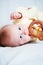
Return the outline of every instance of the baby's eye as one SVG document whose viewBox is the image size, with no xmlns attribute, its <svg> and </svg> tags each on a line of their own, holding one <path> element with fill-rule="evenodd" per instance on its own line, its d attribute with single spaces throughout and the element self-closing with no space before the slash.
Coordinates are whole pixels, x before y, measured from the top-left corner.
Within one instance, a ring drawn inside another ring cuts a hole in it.
<svg viewBox="0 0 43 65">
<path fill-rule="evenodd" d="M 20 35 L 20 38 L 22 38 L 22 35 Z"/>
<path fill-rule="evenodd" d="M 21 27 L 17 28 L 20 30 L 21 30 Z"/>
</svg>

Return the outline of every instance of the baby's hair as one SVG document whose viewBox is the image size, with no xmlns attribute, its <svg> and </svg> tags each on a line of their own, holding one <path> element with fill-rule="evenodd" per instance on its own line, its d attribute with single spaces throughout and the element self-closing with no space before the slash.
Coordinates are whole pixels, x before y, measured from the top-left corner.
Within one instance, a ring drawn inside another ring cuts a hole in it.
<svg viewBox="0 0 43 65">
<path fill-rule="evenodd" d="M 0 43 L 1 47 L 3 45 L 1 44 L 3 39 L 4 39 L 6 35 L 6 31 L 5 30 L 1 32 L 0 35 Z"/>
</svg>

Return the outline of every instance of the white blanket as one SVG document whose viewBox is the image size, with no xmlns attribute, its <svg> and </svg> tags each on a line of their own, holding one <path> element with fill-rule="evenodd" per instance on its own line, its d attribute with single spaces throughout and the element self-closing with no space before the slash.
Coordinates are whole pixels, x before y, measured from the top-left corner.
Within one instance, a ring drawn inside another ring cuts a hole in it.
<svg viewBox="0 0 43 65">
<path fill-rule="evenodd" d="M 31 42 L 31 44 L 27 44 L 22 46 L 14 47 L 0 47 L 0 65 L 43 65 L 43 41 L 37 41 L 37 42 L 32 44 Z"/>
</svg>

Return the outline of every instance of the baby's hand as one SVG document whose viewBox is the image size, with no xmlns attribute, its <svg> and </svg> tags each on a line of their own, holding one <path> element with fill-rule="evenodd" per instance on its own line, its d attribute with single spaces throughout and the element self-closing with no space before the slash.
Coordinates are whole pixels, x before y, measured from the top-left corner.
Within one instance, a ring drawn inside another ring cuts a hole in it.
<svg viewBox="0 0 43 65">
<path fill-rule="evenodd" d="M 36 21 L 33 21 L 30 25 L 28 29 L 29 29 L 29 35 L 37 38 L 40 40 L 43 40 L 43 22 L 38 20 L 34 20 Z"/>
</svg>

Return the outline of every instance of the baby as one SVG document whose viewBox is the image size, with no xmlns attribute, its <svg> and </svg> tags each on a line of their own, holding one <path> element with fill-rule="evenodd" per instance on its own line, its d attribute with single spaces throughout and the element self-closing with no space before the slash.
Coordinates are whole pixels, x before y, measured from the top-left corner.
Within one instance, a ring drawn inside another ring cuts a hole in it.
<svg viewBox="0 0 43 65">
<path fill-rule="evenodd" d="M 5 25 L 5 26 L 1 28 L 0 33 L 0 45 L 5 46 L 11 46 L 12 47 L 22 45 L 26 43 L 31 41 L 33 37 L 34 38 L 35 37 L 41 39 L 39 40 L 43 40 L 43 23 L 42 22 L 38 20 L 38 22 L 36 19 L 35 21 L 31 23 L 29 27 L 28 27 L 23 24 L 21 25 L 22 24 L 18 25 L 20 24 L 15 24 Z M 37 27 L 33 25 L 35 24 L 39 25 Z"/>
<path fill-rule="evenodd" d="M 0 45 L 2 45 L 2 46 L 10 46 L 13 47 L 13 46 L 19 46 L 19 45 L 22 45 L 33 40 L 37 38 L 39 38 L 40 40 L 43 40 L 43 24 L 42 21 L 39 21 L 39 20 L 37 21 L 37 18 L 35 18 L 35 16 L 30 15 L 30 11 L 32 12 L 31 10 L 29 11 L 29 15 L 28 15 L 27 11 L 28 12 L 28 10 L 29 8 L 23 11 L 23 10 L 20 10 L 20 11 L 16 12 L 15 13 L 11 14 L 11 17 L 10 18 L 13 19 L 14 22 L 14 24 L 6 25 L 5 26 L 1 28 L 1 30 L 0 30 Z M 36 27 L 34 27 L 34 24 L 37 24 Z M 38 31 L 41 28 L 42 29 L 41 32 L 40 31 Z M 38 34 L 40 32 L 39 36 L 37 36 Z M 37 33 L 37 31 L 39 32 Z M 29 17 L 29 16 L 31 16 Z M 33 23 L 33 22 L 35 22 Z M 33 33 L 33 32 L 35 32 Z M 24 14 L 25 13 L 25 14 Z M 32 13 L 31 14 L 32 14 Z M 35 14 L 35 13 L 34 13 Z M 33 17 L 33 18 L 32 17 Z M 38 22 L 38 23 L 37 23 Z M 38 29 L 37 28 L 38 28 Z M 37 30 L 36 30 L 37 29 Z M 35 33 L 35 34 L 34 33 Z"/>
</svg>

